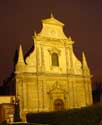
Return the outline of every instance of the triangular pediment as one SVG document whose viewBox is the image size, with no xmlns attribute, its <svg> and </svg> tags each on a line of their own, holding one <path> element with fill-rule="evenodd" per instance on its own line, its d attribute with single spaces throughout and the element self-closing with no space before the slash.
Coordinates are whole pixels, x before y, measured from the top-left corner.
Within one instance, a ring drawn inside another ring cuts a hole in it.
<svg viewBox="0 0 102 125">
<path fill-rule="evenodd" d="M 63 39 L 67 40 L 68 39 L 66 35 L 64 34 L 63 29 L 64 24 L 58 20 L 53 16 L 50 16 L 52 17 L 42 20 L 42 28 L 41 32 L 37 34 L 38 38 L 40 36 L 42 38 L 48 38 L 59 39 Z"/>
<path fill-rule="evenodd" d="M 48 93 L 51 94 L 62 93 L 64 93 L 62 94 L 67 93 L 67 91 L 63 89 L 63 87 L 57 82 L 55 83 L 54 84 L 51 89 L 50 89 Z"/>
</svg>

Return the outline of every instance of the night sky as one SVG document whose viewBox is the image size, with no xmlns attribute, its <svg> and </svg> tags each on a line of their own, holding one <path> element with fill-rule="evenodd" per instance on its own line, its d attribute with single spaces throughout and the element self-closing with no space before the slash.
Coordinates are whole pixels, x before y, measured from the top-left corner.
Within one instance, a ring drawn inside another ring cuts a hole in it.
<svg viewBox="0 0 102 125">
<path fill-rule="evenodd" d="M 49 18 L 50 17 L 50 13 L 53 12 L 55 18 L 56 18 L 61 21 L 65 24 L 64 29 L 65 34 L 72 37 L 73 41 L 75 41 L 74 48 L 75 53 L 78 58 L 81 59 L 81 54 L 83 50 L 86 54 L 87 60 L 92 73 L 95 80 L 102 80 L 102 49 L 102 0 L 0 0 L 0 83 L 2 83 L 3 79 L 7 78 L 13 70 L 13 59 L 16 49 L 18 49 L 20 44 L 22 44 L 23 49 L 24 53 L 24 55 L 33 44 L 33 40 L 32 37 L 35 30 L 38 33 L 41 29 L 41 19 Z"/>
</svg>

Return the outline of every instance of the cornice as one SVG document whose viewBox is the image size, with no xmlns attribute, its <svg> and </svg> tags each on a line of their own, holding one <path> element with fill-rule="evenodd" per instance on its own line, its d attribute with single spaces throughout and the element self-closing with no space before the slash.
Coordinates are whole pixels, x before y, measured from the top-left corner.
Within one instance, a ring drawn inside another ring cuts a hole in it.
<svg viewBox="0 0 102 125">
<path fill-rule="evenodd" d="M 18 75 L 22 76 L 26 77 L 24 76 L 28 77 L 32 77 L 36 76 L 41 77 L 41 76 L 48 77 L 67 77 L 78 78 L 82 77 L 83 78 L 90 78 L 93 76 L 89 75 L 84 76 L 80 74 L 72 74 L 68 73 L 70 74 L 60 73 L 50 73 L 46 72 L 46 73 L 41 72 L 35 73 L 37 72 L 33 73 L 30 73 L 24 72 L 22 73 L 17 73 L 16 76 L 20 76 Z"/>
</svg>

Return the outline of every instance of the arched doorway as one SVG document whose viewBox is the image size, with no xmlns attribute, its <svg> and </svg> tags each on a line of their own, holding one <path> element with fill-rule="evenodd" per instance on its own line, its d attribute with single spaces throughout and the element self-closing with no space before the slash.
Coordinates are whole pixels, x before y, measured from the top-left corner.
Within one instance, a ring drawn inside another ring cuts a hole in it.
<svg viewBox="0 0 102 125">
<path fill-rule="evenodd" d="M 56 111 L 60 111 L 64 110 L 64 103 L 62 99 L 56 99 L 54 102 L 54 110 Z"/>
</svg>

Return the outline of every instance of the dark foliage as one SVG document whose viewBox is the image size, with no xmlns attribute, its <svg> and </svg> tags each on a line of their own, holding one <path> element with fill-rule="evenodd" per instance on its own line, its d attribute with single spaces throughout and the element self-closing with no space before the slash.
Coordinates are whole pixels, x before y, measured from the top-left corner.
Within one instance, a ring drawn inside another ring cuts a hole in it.
<svg viewBox="0 0 102 125">
<path fill-rule="evenodd" d="M 101 101 L 102 91 L 102 81 L 97 81 L 93 83 L 93 89 L 92 93 L 93 97 L 93 102 L 96 103 Z"/>
<path fill-rule="evenodd" d="M 16 49 L 13 59 L 13 67 L 14 69 L 12 73 L 4 80 L 3 79 L 3 84 L 0 88 L 0 95 L 15 95 L 15 90 L 16 92 L 15 87 L 16 82 L 15 79 L 15 75 L 14 70 L 15 72 L 15 66 L 17 62 L 18 58 L 18 52 Z"/>
<path fill-rule="evenodd" d="M 3 81 L 3 84 L 0 88 L 0 95 L 15 95 L 15 81 L 16 83 L 15 78 L 15 74 L 13 73 L 11 73 L 10 76 Z"/>
<path fill-rule="evenodd" d="M 6 121 L 2 121 L 1 123 L 0 121 L 0 125 L 8 125 Z"/>
<path fill-rule="evenodd" d="M 68 110 L 70 111 L 54 112 L 49 112 L 33 113 L 28 113 L 26 117 L 27 118 L 27 122 L 30 123 L 38 123 L 43 124 L 58 125 L 69 125 L 67 124 L 72 125 L 98 125 L 102 118 L 102 104 L 98 104 L 90 107 L 78 109 Z"/>
</svg>

